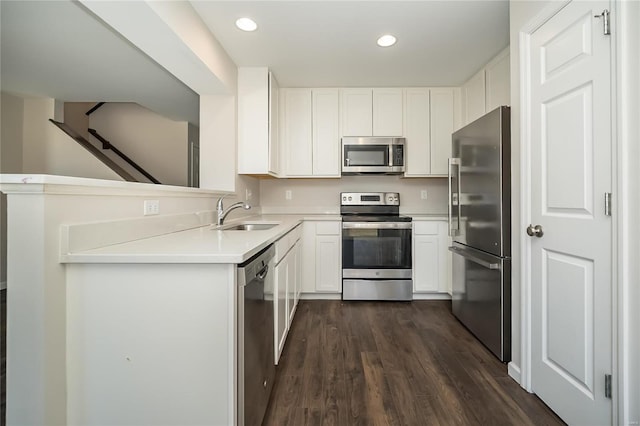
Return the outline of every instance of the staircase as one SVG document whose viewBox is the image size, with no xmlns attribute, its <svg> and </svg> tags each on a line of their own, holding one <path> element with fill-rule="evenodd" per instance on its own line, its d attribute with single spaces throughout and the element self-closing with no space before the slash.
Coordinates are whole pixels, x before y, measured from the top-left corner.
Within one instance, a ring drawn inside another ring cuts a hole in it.
<svg viewBox="0 0 640 426">
<path fill-rule="evenodd" d="M 101 143 L 102 150 L 85 138 L 72 128 L 66 124 L 52 119 L 48 119 L 56 126 L 108 167 L 125 180 L 132 182 L 144 182 L 134 176 L 138 173 L 143 176 L 151 182 L 155 184 L 162 184 L 158 180 L 133 160 L 100 134 L 94 129 L 89 128 L 87 131 Z M 109 150 L 123 160 L 129 170 L 116 162 L 109 156 L 105 154 L 105 150 Z M 100 101 L 84 114 L 89 115 L 106 103 Z"/>
</svg>

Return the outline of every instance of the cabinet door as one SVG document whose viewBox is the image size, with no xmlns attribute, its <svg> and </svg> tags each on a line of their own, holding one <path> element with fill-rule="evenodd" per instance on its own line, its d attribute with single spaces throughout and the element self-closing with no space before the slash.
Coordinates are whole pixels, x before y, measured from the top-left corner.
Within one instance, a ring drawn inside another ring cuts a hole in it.
<svg viewBox="0 0 640 426">
<path fill-rule="evenodd" d="M 296 298 L 298 282 L 298 249 L 299 243 L 297 243 L 290 251 L 288 255 L 290 259 L 287 266 L 288 268 L 287 301 L 288 313 L 288 322 L 289 328 L 294 316 L 296 305 Z"/>
<path fill-rule="evenodd" d="M 444 88 L 435 88 L 430 91 L 431 101 L 430 118 L 431 126 L 430 130 L 431 140 L 431 169 L 430 173 L 433 175 L 447 175 L 448 159 L 451 155 L 451 137 L 454 130 L 454 89 Z"/>
<path fill-rule="evenodd" d="M 288 273 L 288 256 L 285 256 L 276 267 L 274 299 L 274 337 L 275 363 L 278 364 L 279 358 L 284 346 L 288 329 L 287 289 Z"/>
<path fill-rule="evenodd" d="M 417 89 L 406 89 L 405 94 L 404 127 L 404 135 L 406 139 L 405 152 L 405 176 L 421 176 L 430 174 L 431 170 L 430 98 L 429 89 L 415 88 Z"/>
<path fill-rule="evenodd" d="M 313 176 L 340 177 L 340 132 L 339 128 L 340 124 L 339 115 L 339 89 L 313 89 L 312 93 L 313 107 L 312 117 L 313 117 Z"/>
<path fill-rule="evenodd" d="M 239 67 L 238 72 L 238 153 L 237 159 L 238 174 L 267 174 L 269 166 L 269 119 L 268 115 L 269 107 L 269 78 L 268 69 L 264 67 Z"/>
<path fill-rule="evenodd" d="M 507 48 L 487 65 L 485 72 L 486 88 L 486 106 L 485 110 L 489 112 L 502 105 L 510 105 L 510 62 L 509 49 Z"/>
<path fill-rule="evenodd" d="M 313 172 L 312 167 L 312 112 L 311 89 L 281 89 L 281 104 L 283 105 L 284 123 L 283 136 L 284 144 L 285 166 L 284 172 L 286 176 L 311 176 Z"/>
<path fill-rule="evenodd" d="M 373 127 L 372 122 L 372 107 L 373 103 L 372 96 L 372 89 L 341 89 L 342 135 L 345 136 L 372 136 Z"/>
<path fill-rule="evenodd" d="M 328 235 L 316 235 L 316 241 L 315 245 L 316 251 L 316 291 L 321 292 L 342 292 L 341 249 L 341 241 L 340 236 Z"/>
<path fill-rule="evenodd" d="M 316 223 L 311 221 L 303 221 L 302 250 L 302 258 L 301 262 L 302 268 L 301 274 L 300 289 L 302 293 L 314 293 L 316 286 L 315 282 L 316 278 Z"/>
<path fill-rule="evenodd" d="M 463 89 L 463 93 L 465 108 L 465 124 L 470 123 L 485 114 L 485 71 L 483 68 L 464 84 Z"/>
<path fill-rule="evenodd" d="M 440 289 L 439 283 L 440 261 L 440 243 L 438 235 L 416 235 L 414 238 L 414 292 L 438 292 Z"/>
<path fill-rule="evenodd" d="M 277 82 L 270 71 L 269 76 L 269 116 L 268 120 L 269 124 L 269 172 L 277 176 L 280 175 L 280 160 L 279 131 L 279 112 L 278 108 L 279 98 L 279 87 Z"/>
<path fill-rule="evenodd" d="M 373 136 L 380 136 L 399 137 L 403 136 L 403 89 L 384 89 L 373 89 Z"/>
<path fill-rule="evenodd" d="M 442 261 L 440 267 L 439 290 L 447 293 L 452 294 L 452 253 L 448 250 L 452 243 L 448 233 L 448 222 L 439 222 L 440 257 Z"/>
</svg>

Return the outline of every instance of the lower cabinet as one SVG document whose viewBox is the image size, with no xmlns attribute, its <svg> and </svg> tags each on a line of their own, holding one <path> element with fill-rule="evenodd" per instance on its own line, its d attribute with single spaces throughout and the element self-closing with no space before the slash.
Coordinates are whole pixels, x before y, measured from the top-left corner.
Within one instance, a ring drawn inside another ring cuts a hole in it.
<svg viewBox="0 0 640 426">
<path fill-rule="evenodd" d="M 451 258 L 448 248 L 450 244 L 450 239 L 448 235 L 447 222 L 443 221 L 425 221 L 413 220 L 413 271 L 414 293 L 451 293 L 451 281 L 450 277 L 451 265 Z"/>
<path fill-rule="evenodd" d="M 294 316 L 299 298 L 301 262 L 300 250 L 302 244 L 300 240 L 301 236 L 301 227 L 298 226 L 276 243 L 276 258 L 274 292 L 274 349 L 275 363 L 278 364 L 280 356 L 284 347 L 289 328 Z"/>
<path fill-rule="evenodd" d="M 342 290 L 342 264 L 341 221 L 305 221 L 303 230 L 304 236 L 303 256 L 302 293 L 331 293 L 340 294 Z"/>
</svg>

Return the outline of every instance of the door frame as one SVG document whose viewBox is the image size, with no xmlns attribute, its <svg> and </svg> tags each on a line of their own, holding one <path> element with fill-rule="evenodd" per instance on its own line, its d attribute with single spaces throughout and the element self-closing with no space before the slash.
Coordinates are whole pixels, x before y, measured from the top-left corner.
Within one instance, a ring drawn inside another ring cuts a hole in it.
<svg viewBox="0 0 640 426">
<path fill-rule="evenodd" d="M 630 409 L 634 403 L 630 398 L 638 398 L 638 390 L 633 377 L 628 377 L 627 371 L 634 373 L 628 362 L 636 355 L 631 353 L 634 342 L 629 340 L 634 331 L 631 305 L 639 294 L 632 287 L 639 274 L 633 265 L 635 259 L 640 258 L 640 248 L 630 243 L 631 239 L 640 237 L 639 227 L 632 219 L 640 202 L 638 178 L 639 173 L 627 164 L 631 155 L 639 152 L 633 145 L 640 132 L 639 126 L 631 121 L 638 108 L 624 91 L 635 88 L 628 75 L 640 71 L 637 62 L 627 73 L 626 79 L 621 73 L 625 65 L 629 66 L 628 59 L 622 62 L 621 57 L 637 52 L 640 44 L 631 37 L 624 41 L 620 35 L 632 24 L 630 18 L 622 19 L 618 11 L 634 9 L 619 0 L 610 0 L 610 5 L 613 29 L 611 36 L 611 85 L 612 189 L 613 193 L 612 236 L 612 375 L 614 379 L 614 391 L 612 397 L 612 424 L 619 424 L 621 419 L 626 425 L 630 420 Z M 519 30 L 520 64 L 520 138 L 521 144 L 520 159 L 520 229 L 515 232 L 524 232 L 524 226 L 531 222 L 530 202 L 531 190 L 531 124 L 529 104 L 531 99 L 530 86 L 531 77 L 530 73 L 531 41 L 532 34 L 573 0 L 564 0 L 550 3 Z M 510 372 L 515 369 L 515 377 L 519 376 L 521 386 L 532 393 L 531 365 L 532 354 L 531 242 L 530 238 L 520 238 L 520 247 L 522 260 L 519 279 L 521 284 L 520 297 L 520 314 L 521 358 L 519 366 L 510 365 Z"/>
</svg>

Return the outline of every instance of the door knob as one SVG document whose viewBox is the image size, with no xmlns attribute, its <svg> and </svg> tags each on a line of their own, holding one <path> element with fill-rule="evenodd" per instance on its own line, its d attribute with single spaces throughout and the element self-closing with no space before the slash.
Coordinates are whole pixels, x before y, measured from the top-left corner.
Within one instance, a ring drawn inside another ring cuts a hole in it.
<svg viewBox="0 0 640 426">
<path fill-rule="evenodd" d="M 527 228 L 526 231 L 529 236 L 535 236 L 539 238 L 543 236 L 543 230 L 541 226 L 542 225 L 536 225 L 534 226 L 530 224 Z"/>
</svg>

